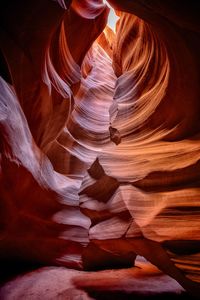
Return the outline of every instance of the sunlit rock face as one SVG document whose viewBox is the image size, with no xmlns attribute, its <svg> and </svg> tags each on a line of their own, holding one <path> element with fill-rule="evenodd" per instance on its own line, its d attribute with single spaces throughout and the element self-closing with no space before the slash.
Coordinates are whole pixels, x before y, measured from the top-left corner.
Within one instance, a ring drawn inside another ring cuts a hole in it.
<svg viewBox="0 0 200 300">
<path fill-rule="evenodd" d="M 200 187 L 199 183 L 200 159 L 200 105 L 199 98 L 200 94 L 199 77 L 200 29 L 197 0 L 184 5 L 179 1 L 166 1 L 108 1 L 117 11 L 116 34 L 107 24 L 109 9 L 103 1 L 55 1 L 45 0 L 37 2 L 22 1 L 5 3 L 1 12 L 1 43 L 2 69 L 0 83 L 1 175 L 0 179 L 1 201 L 0 254 L 3 259 L 18 259 L 49 264 L 59 264 L 75 268 L 87 268 L 108 266 L 108 256 L 112 266 L 133 264 L 133 259 L 101 248 L 101 242 L 96 246 L 89 241 L 144 237 L 160 243 L 166 248 L 171 259 L 193 280 L 200 281 Z"/>
</svg>

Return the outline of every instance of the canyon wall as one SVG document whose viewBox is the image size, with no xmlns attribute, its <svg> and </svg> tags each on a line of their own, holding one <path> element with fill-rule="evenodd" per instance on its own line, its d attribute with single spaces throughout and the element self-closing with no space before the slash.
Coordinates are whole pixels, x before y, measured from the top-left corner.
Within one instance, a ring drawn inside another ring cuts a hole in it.
<svg viewBox="0 0 200 300">
<path fill-rule="evenodd" d="M 103 240 L 142 237 L 161 243 L 167 250 L 170 257 L 190 278 L 200 282 L 200 228 L 200 184 L 199 177 L 200 141 L 199 137 L 200 125 L 199 79 L 200 25 L 198 19 L 198 1 L 164 1 L 108 1 L 117 11 L 119 17 L 115 33 L 106 25 L 109 9 L 102 1 L 52 1 L 44 0 L 37 3 L 20 0 L 18 4 L 13 1 L 2 3 L 0 40 L 1 52 L 1 78 L 0 83 L 1 175 L 0 179 L 1 201 L 1 227 L 0 252 L 3 259 L 18 259 L 49 264 L 59 264 L 75 268 L 89 268 L 95 265 L 103 267 L 108 259 L 118 264 L 134 263 L 127 258 L 95 248 L 97 255 L 94 259 L 94 245 L 90 244 L 91 239 Z"/>
</svg>

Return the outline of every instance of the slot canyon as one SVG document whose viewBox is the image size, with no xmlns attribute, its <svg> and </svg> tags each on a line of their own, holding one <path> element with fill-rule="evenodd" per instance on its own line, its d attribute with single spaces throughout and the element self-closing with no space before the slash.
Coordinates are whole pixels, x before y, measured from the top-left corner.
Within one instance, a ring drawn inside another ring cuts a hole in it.
<svg viewBox="0 0 200 300">
<path fill-rule="evenodd" d="M 196 0 L 42 0 L 38 1 L 28 0 L 2 0 L 0 6 L 0 216 L 0 300 L 99 299 L 200 299 L 200 3 Z"/>
</svg>

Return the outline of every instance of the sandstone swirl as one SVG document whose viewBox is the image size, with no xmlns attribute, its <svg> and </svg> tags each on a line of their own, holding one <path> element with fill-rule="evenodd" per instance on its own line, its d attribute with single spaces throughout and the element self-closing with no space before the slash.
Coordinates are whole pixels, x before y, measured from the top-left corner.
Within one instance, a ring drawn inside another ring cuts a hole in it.
<svg viewBox="0 0 200 300">
<path fill-rule="evenodd" d="M 103 240 L 130 239 L 142 237 L 162 244 L 171 259 L 187 276 L 196 281 L 200 281 L 200 141 L 199 137 L 200 127 L 199 76 L 200 28 L 197 14 L 198 5 L 194 0 L 183 7 L 180 0 L 174 4 L 170 1 L 128 1 L 112 0 L 108 2 L 117 10 L 118 20 L 115 33 L 106 25 L 109 9 L 102 1 L 87 0 L 81 1 L 41 1 L 37 4 L 20 0 L 20 6 L 15 3 L 4 4 L 2 12 L 0 38 L 2 71 L 0 83 L 1 175 L 0 179 L 1 201 L 0 254 L 3 259 L 21 259 L 49 264 L 60 264 L 76 268 L 90 267 L 94 264 L 104 265 L 107 255 L 116 262 L 127 264 L 127 257 L 117 254 L 115 250 L 107 251 L 98 249 L 96 261 L 93 256 L 94 246 L 89 240 L 99 240 L 98 248 Z M 47 18 L 38 17 L 47 11 Z"/>
</svg>

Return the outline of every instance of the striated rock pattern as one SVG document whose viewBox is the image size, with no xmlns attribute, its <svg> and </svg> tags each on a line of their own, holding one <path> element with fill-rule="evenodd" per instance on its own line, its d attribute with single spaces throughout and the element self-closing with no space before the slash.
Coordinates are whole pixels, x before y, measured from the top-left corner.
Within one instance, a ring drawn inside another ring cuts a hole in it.
<svg viewBox="0 0 200 300">
<path fill-rule="evenodd" d="M 190 279 L 200 282 L 200 117 L 200 88 L 199 84 L 200 74 L 199 58 L 200 48 L 200 25 L 198 15 L 199 1 L 147 1 L 137 0 L 133 1 L 109 0 L 119 17 L 115 33 L 107 24 L 109 9 L 101 0 L 65 1 L 44 0 L 37 2 L 20 0 L 3 3 L 1 13 L 0 47 L 1 51 L 0 108 L 0 196 L 0 256 L 4 259 L 13 259 L 61 265 L 81 269 L 99 268 L 133 264 L 136 254 L 141 254 L 141 249 L 131 250 L 123 245 L 124 241 L 148 240 L 157 249 L 157 243 L 163 247 L 171 261 Z M 168 271 L 157 265 L 169 275 Z"/>
</svg>

